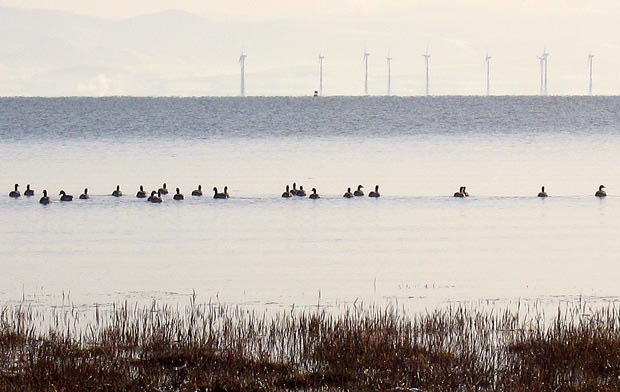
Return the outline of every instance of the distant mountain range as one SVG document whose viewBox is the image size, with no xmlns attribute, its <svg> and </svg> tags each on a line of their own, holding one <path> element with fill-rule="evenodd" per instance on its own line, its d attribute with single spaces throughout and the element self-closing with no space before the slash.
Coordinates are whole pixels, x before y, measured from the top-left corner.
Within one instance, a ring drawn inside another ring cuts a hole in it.
<svg viewBox="0 0 620 392">
<path fill-rule="evenodd" d="M 561 26 L 571 26 L 575 16 L 571 14 L 548 25 L 529 15 L 483 15 L 476 9 L 455 3 L 453 7 L 437 6 L 437 15 L 413 14 L 409 23 L 405 15 L 399 22 L 286 20 L 263 22 L 215 21 L 183 11 L 172 10 L 120 20 L 105 19 L 49 10 L 31 10 L 0 7 L 0 96 L 134 95 L 139 96 L 165 95 L 182 96 L 234 96 L 239 94 L 239 56 L 242 46 L 248 56 L 246 63 L 246 90 L 249 95 L 310 95 L 318 86 L 318 54 L 324 53 L 324 89 L 327 95 L 359 95 L 363 93 L 363 70 L 362 57 L 365 45 L 371 54 L 369 75 L 370 94 L 385 95 L 387 83 L 386 55 L 392 55 L 392 92 L 402 95 L 421 95 L 424 89 L 423 53 L 429 45 L 431 94 L 482 94 L 485 90 L 484 57 L 488 48 L 492 57 L 491 70 L 492 92 L 499 94 L 537 94 L 539 70 L 537 56 L 546 44 L 549 53 L 549 94 L 581 94 L 587 91 L 587 55 L 596 39 L 601 44 L 595 47 L 595 93 L 620 93 L 620 79 L 615 75 L 620 62 L 620 46 L 610 31 L 616 22 L 612 15 L 596 17 L 601 21 L 586 33 L 578 28 L 559 30 Z M 540 31 L 548 32 L 554 39 L 547 39 Z M 475 18 L 487 18 L 484 24 Z"/>
<path fill-rule="evenodd" d="M 173 10 L 116 21 L 47 10 L 25 10 L 0 7 L 0 95 L 190 95 L 237 95 L 239 78 L 237 60 L 244 41 L 257 41 L 258 35 L 263 42 L 272 43 L 288 39 L 280 30 L 290 28 L 285 25 L 260 26 L 249 24 L 213 22 L 186 12 Z M 255 45 L 250 51 L 248 73 L 277 71 L 277 67 L 270 71 L 261 66 Z M 261 48 L 261 57 L 269 56 L 273 50 Z M 289 56 L 299 50 L 294 47 L 285 49 Z M 306 53 L 310 60 L 314 60 L 314 53 Z"/>
</svg>

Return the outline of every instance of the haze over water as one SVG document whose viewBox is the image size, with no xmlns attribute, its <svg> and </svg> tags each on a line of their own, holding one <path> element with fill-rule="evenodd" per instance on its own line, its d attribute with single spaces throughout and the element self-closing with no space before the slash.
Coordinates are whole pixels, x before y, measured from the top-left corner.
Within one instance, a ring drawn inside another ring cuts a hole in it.
<svg viewBox="0 0 620 392">
<path fill-rule="evenodd" d="M 12 303 L 27 299 L 38 305 L 56 305 L 64 292 L 78 305 L 157 299 L 184 302 L 193 289 L 204 302 L 212 297 L 228 303 L 279 306 L 309 306 L 323 304 L 394 300 L 413 308 L 436 307 L 449 301 L 534 300 L 549 302 L 583 296 L 594 302 L 617 299 L 620 210 L 620 102 L 618 97 L 525 97 L 335 98 L 118 98 L 0 99 L 0 180 L 6 196 L 0 198 L 0 303 Z M 47 189 L 56 201 L 61 188 L 77 197 L 87 187 L 93 199 L 39 206 L 40 191 Z M 321 200 L 279 198 L 287 183 L 317 188 Z M 134 198 L 140 184 L 148 191 L 159 188 L 166 181 L 171 192 L 159 206 Z M 366 193 L 379 183 L 382 198 L 342 199 L 342 193 L 363 183 Z M 33 185 L 37 196 L 12 200 L 7 195 L 14 183 Z M 212 200 L 211 188 L 229 186 L 230 200 Z M 607 186 L 609 196 L 602 201 L 592 196 L 600 183 Z M 463 200 L 451 197 L 464 184 L 472 197 Z M 187 196 L 185 202 L 171 200 L 176 186 Z M 118 183 L 126 196 L 119 199 L 109 196 Z M 195 198 L 189 194 L 201 183 L 206 196 Z M 550 196 L 546 201 L 535 196 L 544 184 Z"/>
</svg>

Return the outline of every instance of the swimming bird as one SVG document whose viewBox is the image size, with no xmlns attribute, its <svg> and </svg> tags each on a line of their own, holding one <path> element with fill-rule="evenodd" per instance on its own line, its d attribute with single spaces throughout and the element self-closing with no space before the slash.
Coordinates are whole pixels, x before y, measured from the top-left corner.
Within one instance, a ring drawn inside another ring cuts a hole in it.
<svg viewBox="0 0 620 392">
<path fill-rule="evenodd" d="M 346 198 L 350 198 L 354 197 L 352 193 L 351 194 L 351 189 L 350 186 L 347 190 L 347 192 L 342 196 Z"/>
<path fill-rule="evenodd" d="M 283 193 L 281 197 L 284 198 L 290 198 L 292 196 L 290 191 L 289 189 L 289 185 L 286 185 L 286 191 Z"/>
<path fill-rule="evenodd" d="M 121 197 L 123 195 L 121 191 L 120 192 L 120 187 L 121 186 L 117 185 L 116 190 L 112 192 L 112 196 L 117 197 Z"/>
<path fill-rule="evenodd" d="M 457 197 L 461 198 L 465 197 L 464 191 L 464 187 L 461 186 L 459 189 L 459 191 L 454 193 L 453 197 Z"/>
<path fill-rule="evenodd" d="M 192 191 L 192 196 L 202 196 L 203 194 L 202 190 L 201 185 L 198 185 L 198 189 Z"/>
<path fill-rule="evenodd" d="M 86 200 L 84 199 L 89 199 L 90 197 L 89 193 L 88 195 L 88 190 L 86 187 L 84 190 L 84 193 L 79 196 L 79 199 Z"/>
<path fill-rule="evenodd" d="M 305 197 L 306 195 L 306 193 L 304 189 L 303 190 L 303 186 L 300 186 L 299 189 L 295 194 L 296 196 Z"/>
<path fill-rule="evenodd" d="M 216 187 L 213 188 L 214 194 L 213 198 L 216 199 L 226 199 L 227 197 L 225 193 L 218 193 L 218 191 Z"/>
<path fill-rule="evenodd" d="M 358 185 L 357 189 L 354 193 L 354 196 L 364 196 L 364 192 L 361 190 L 363 187 L 362 185 Z"/>
<path fill-rule="evenodd" d="M 607 187 L 603 186 L 605 185 L 600 185 L 598 190 L 595 194 L 596 197 L 606 197 L 606 191 L 602 190 Z"/>
<path fill-rule="evenodd" d="M 30 184 L 27 184 L 27 189 L 25 190 L 24 195 L 30 197 L 30 196 L 34 196 L 34 192 L 31 188 L 30 190 Z"/>
<path fill-rule="evenodd" d="M 317 194 L 317 192 L 316 188 L 312 188 L 312 194 L 308 197 L 311 199 L 317 199 L 321 197 Z"/>
<path fill-rule="evenodd" d="M 298 191 L 296 187 L 296 183 L 294 182 L 292 186 L 292 190 L 290 192 L 292 196 L 296 196 Z"/>
<path fill-rule="evenodd" d="M 466 192 L 466 187 L 464 186 L 462 186 L 462 192 L 465 197 L 469 197 L 469 195 L 467 191 Z"/>
<path fill-rule="evenodd" d="M 229 198 L 230 197 L 228 192 L 228 188 L 226 185 L 224 188 L 224 193 L 226 198 Z"/>
<path fill-rule="evenodd" d="M 151 195 L 147 200 L 152 203 L 160 203 L 162 202 L 161 195 L 159 191 L 157 192 L 153 191 L 152 190 Z"/>
<path fill-rule="evenodd" d="M 174 196 L 173 197 L 174 200 L 184 200 L 184 195 L 180 193 L 180 189 L 178 188 L 176 188 L 176 192 Z"/>
<path fill-rule="evenodd" d="M 542 186 L 541 191 L 542 192 L 538 193 L 537 197 L 543 197 L 541 198 L 548 197 L 548 195 L 545 190 L 545 188 L 546 187 Z"/>
<path fill-rule="evenodd" d="M 377 184 L 375 187 L 375 190 L 370 192 L 368 196 L 371 197 L 376 198 L 380 197 L 379 190 L 378 192 L 379 187 Z"/>
<path fill-rule="evenodd" d="M 162 189 L 161 187 L 158 191 L 159 196 L 160 195 L 167 195 L 168 193 L 168 191 L 166 187 L 166 183 L 163 183 Z"/>
<path fill-rule="evenodd" d="M 50 202 L 50 198 L 48 197 L 47 190 L 43 190 L 43 196 L 40 198 L 39 203 L 42 204 L 49 204 Z"/>
<path fill-rule="evenodd" d="M 146 192 L 144 190 L 142 185 L 140 185 L 139 190 L 136 195 L 137 198 L 146 198 Z"/>
<path fill-rule="evenodd" d="M 73 196 L 71 195 L 67 195 L 64 190 L 61 190 L 59 194 L 60 196 L 60 201 L 71 201 L 73 200 Z"/>
<path fill-rule="evenodd" d="M 18 191 L 19 185 L 15 183 L 14 190 L 9 193 L 9 196 L 13 198 L 17 198 L 21 196 L 20 192 Z"/>
</svg>

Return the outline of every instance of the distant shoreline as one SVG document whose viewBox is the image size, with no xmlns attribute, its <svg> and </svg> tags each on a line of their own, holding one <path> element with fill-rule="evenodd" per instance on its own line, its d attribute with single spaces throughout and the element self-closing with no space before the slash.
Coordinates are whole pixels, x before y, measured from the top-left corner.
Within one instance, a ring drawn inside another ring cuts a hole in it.
<svg viewBox="0 0 620 392">
<path fill-rule="evenodd" d="M 117 96 L 113 95 L 99 96 L 24 96 L 19 95 L 15 96 L 0 96 L 0 99 L 108 99 L 112 98 L 121 99 L 127 98 L 134 99 L 235 99 L 274 99 L 293 98 L 316 99 L 351 98 L 356 98 L 372 100 L 373 99 L 419 99 L 426 100 L 448 98 L 460 98 L 485 99 L 485 100 L 497 98 L 529 98 L 527 99 L 538 98 L 541 100 L 550 100 L 558 98 L 583 98 L 591 100 L 601 98 L 618 98 L 620 95 L 556 95 L 542 96 L 534 94 L 532 95 L 492 95 L 488 96 L 484 95 L 433 95 L 429 96 L 421 95 L 372 95 L 368 96 L 360 95 L 327 95 L 319 97 L 314 97 L 310 93 L 307 95 L 271 95 L 267 96 L 249 95 L 244 97 L 236 96 L 177 96 L 173 95 L 165 96 L 159 96 L 123 95 Z"/>
</svg>

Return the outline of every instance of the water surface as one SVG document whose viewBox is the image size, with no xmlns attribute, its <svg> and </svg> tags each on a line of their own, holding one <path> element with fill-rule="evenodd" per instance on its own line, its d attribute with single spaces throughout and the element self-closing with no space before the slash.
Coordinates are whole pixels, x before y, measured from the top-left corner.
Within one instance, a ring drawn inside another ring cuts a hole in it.
<svg viewBox="0 0 620 392">
<path fill-rule="evenodd" d="M 620 212 L 620 133 L 620 97 L 528 97 L 338 98 L 118 98 L 0 99 L 0 181 L 7 195 L 14 183 L 32 184 L 38 197 L 14 200 L 0 196 L 0 303 L 10 303 L 27 299 L 38 305 L 56 304 L 65 293 L 76 304 L 110 303 L 125 299 L 183 301 L 194 289 L 201 299 L 264 306 L 309 305 L 394 300 L 414 308 L 431 307 L 453 301 L 571 300 L 579 296 L 599 302 L 617 300 Z M 178 186 L 188 199 L 175 203 L 169 194 L 159 206 L 132 197 L 142 183 L 146 190 L 157 189 L 165 181 L 171 191 Z M 55 198 L 61 188 L 77 197 L 86 186 L 93 199 L 40 206 L 37 201 L 43 187 Z M 279 198 L 286 184 L 294 182 L 320 192 L 321 200 Z M 367 192 L 379 183 L 382 198 L 342 199 L 343 192 L 362 183 Z M 227 185 L 232 196 L 230 200 L 212 200 L 210 189 Z M 600 183 L 607 185 L 610 196 L 601 201 L 592 195 Z M 466 200 L 450 197 L 463 184 L 472 196 Z M 118 199 L 108 196 L 118 183 L 128 196 Z M 205 191 L 203 199 L 188 196 L 200 183 Z M 535 197 L 543 184 L 551 196 L 544 201 Z"/>
</svg>

